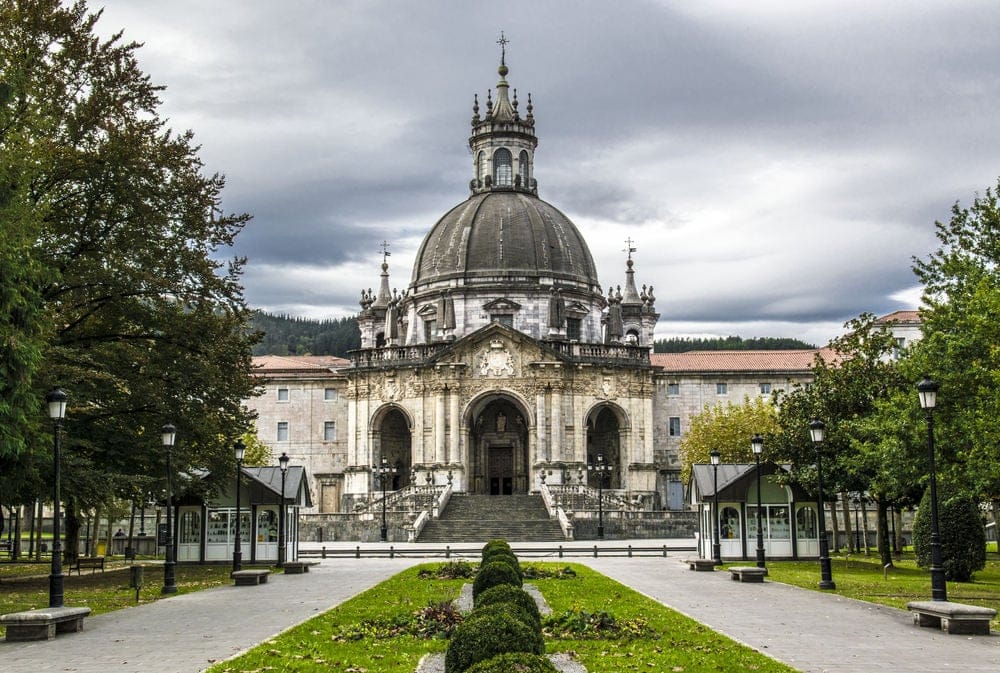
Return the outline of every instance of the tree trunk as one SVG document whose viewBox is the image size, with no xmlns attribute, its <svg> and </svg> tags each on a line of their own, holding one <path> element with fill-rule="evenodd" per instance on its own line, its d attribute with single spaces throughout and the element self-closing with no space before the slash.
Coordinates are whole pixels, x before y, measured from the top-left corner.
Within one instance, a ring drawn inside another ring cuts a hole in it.
<svg viewBox="0 0 1000 673">
<path fill-rule="evenodd" d="M 91 525 L 89 531 L 90 535 L 89 546 L 89 556 L 98 556 L 98 544 L 100 537 L 100 523 L 102 512 L 101 506 L 98 506 L 94 511 L 91 518 Z"/>
<path fill-rule="evenodd" d="M 867 498 L 861 497 L 860 503 L 862 535 L 865 555 L 870 556 L 869 534 L 868 515 L 866 506 L 867 502 Z"/>
<path fill-rule="evenodd" d="M 883 567 L 894 567 L 892 554 L 893 548 L 893 542 L 890 537 L 888 521 L 888 507 L 883 499 L 876 500 L 877 508 L 877 549 Z"/>
<path fill-rule="evenodd" d="M 20 559 L 21 551 L 21 518 L 23 509 L 20 505 L 11 509 L 14 514 L 14 523 L 13 527 L 14 537 L 11 549 L 11 559 L 15 561 Z"/>
<path fill-rule="evenodd" d="M 992 504 L 992 508 L 994 527 L 994 536 L 997 543 L 997 551 L 1000 556 L 1000 500 L 993 500 Z"/>
<path fill-rule="evenodd" d="M 851 524 L 851 515 L 849 498 L 846 492 L 841 492 L 844 520 L 844 529 L 849 553 L 854 553 L 858 551 L 855 539 L 853 533 L 853 528 Z"/>
<path fill-rule="evenodd" d="M 832 529 L 833 535 L 831 553 L 837 553 L 840 551 L 839 532 L 839 524 L 837 518 L 837 501 L 835 496 L 829 503 L 831 514 Z"/>
<path fill-rule="evenodd" d="M 35 549 L 35 560 L 40 562 L 42 551 L 42 537 L 44 517 L 44 503 L 40 500 L 37 501 L 37 511 L 35 519 L 37 523 L 37 543 Z"/>
<path fill-rule="evenodd" d="M 63 534 L 64 543 L 63 548 L 63 563 L 67 565 L 71 564 L 79 557 L 78 548 L 79 550 L 80 521 L 77 514 L 76 504 L 73 499 L 66 499 L 64 509 L 65 517 L 65 524 Z"/>
</svg>

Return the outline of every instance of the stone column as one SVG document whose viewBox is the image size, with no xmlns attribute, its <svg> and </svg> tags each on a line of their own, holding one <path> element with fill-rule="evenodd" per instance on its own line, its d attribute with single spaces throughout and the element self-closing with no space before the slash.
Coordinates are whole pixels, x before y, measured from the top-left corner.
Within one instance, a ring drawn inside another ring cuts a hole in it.
<svg viewBox="0 0 1000 673">
<path fill-rule="evenodd" d="M 459 413 L 460 391 L 456 385 L 449 390 L 449 402 L 450 440 L 448 450 L 447 461 L 450 463 L 455 463 L 460 461 L 459 453 L 460 449 L 461 427 Z"/>
<path fill-rule="evenodd" d="M 424 397 L 422 391 L 413 398 L 413 427 L 411 433 L 411 446 L 412 462 L 417 463 L 428 462 L 424 437 Z"/>
<path fill-rule="evenodd" d="M 348 466 L 354 466 L 358 465 L 357 417 L 358 411 L 358 405 L 356 392 L 354 393 L 349 393 L 347 415 L 347 462 Z"/>
<path fill-rule="evenodd" d="M 565 454 L 564 431 L 562 420 L 562 402 L 561 387 L 558 385 L 552 388 L 551 399 L 551 410 L 550 414 L 551 418 L 550 445 L 550 460 L 561 460 Z"/>
<path fill-rule="evenodd" d="M 546 431 L 545 394 L 544 389 L 536 394 L 536 452 L 535 461 L 543 460 L 547 459 L 548 452 L 548 448 L 546 444 Z"/>
<path fill-rule="evenodd" d="M 445 447 L 445 415 L 446 411 L 445 407 L 446 403 L 445 397 L 446 393 L 446 389 L 442 387 L 435 391 L 435 424 L 434 428 L 435 448 L 434 462 L 442 464 L 446 462 Z"/>
</svg>

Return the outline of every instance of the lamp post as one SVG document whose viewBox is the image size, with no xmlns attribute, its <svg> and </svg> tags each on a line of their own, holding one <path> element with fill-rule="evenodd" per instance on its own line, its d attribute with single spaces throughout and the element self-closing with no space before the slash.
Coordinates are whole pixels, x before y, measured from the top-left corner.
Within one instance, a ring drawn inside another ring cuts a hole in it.
<svg viewBox="0 0 1000 673">
<path fill-rule="evenodd" d="M 588 465 L 588 469 L 596 473 L 598 478 L 599 500 L 598 498 L 599 512 L 599 518 L 597 534 L 598 539 L 604 539 L 603 512 L 603 486 L 605 474 L 609 473 L 614 468 L 611 464 L 605 463 L 603 454 L 598 454 L 596 464 Z"/>
<path fill-rule="evenodd" d="M 945 574 L 942 564 L 942 557 L 939 530 L 935 460 L 933 417 L 933 410 L 936 404 L 936 394 L 940 384 L 926 377 L 917 384 L 921 408 L 925 411 L 928 437 L 928 455 L 930 474 L 931 526 L 931 568 L 930 566 L 932 601 L 947 601 Z"/>
<path fill-rule="evenodd" d="M 751 440 L 751 448 L 756 460 L 757 492 L 757 503 L 756 516 L 757 538 L 756 561 L 757 568 L 766 568 L 762 524 L 761 482 L 760 459 L 763 449 L 763 439 L 760 435 L 755 433 Z"/>
<path fill-rule="evenodd" d="M 281 476 L 281 505 L 279 511 L 279 535 L 278 566 L 283 567 L 286 557 L 286 513 L 285 492 L 286 476 L 289 462 L 289 458 L 284 451 L 279 459 L 279 465 Z"/>
<path fill-rule="evenodd" d="M 242 463 L 246 448 L 242 438 L 236 440 L 233 449 L 237 464 L 236 477 L 236 512 L 235 537 L 232 560 L 232 568 L 233 572 L 241 570 L 242 553 L 241 546 L 241 479 Z"/>
<path fill-rule="evenodd" d="M 61 426 L 65 415 L 67 400 L 67 394 L 60 389 L 55 388 L 46 395 L 49 417 L 53 420 L 54 434 L 53 458 L 54 464 L 54 496 L 53 519 L 53 541 L 51 567 L 49 582 L 49 607 L 64 607 L 64 576 L 62 572 L 62 552 L 60 524 L 60 476 Z"/>
<path fill-rule="evenodd" d="M 396 467 L 388 464 L 386 459 L 383 457 L 380 465 L 372 465 L 372 471 L 374 476 L 379 482 L 382 493 L 382 513 L 380 533 L 380 537 L 381 541 L 386 542 L 388 537 L 388 532 L 386 508 L 386 482 L 389 476 L 396 473 Z"/>
<path fill-rule="evenodd" d="M 860 521 L 861 493 L 857 493 L 852 500 L 852 501 L 855 506 L 854 512 L 855 528 L 855 538 L 856 552 L 860 554 L 862 543 L 862 531 Z"/>
<path fill-rule="evenodd" d="M 825 523 L 825 508 L 823 496 L 823 486 L 820 448 L 825 438 L 825 425 L 820 419 L 813 419 L 809 425 L 811 437 L 815 447 L 817 472 L 818 492 L 819 527 L 819 557 L 821 573 L 821 579 L 818 585 L 820 589 L 831 590 L 836 588 L 835 583 L 832 579 L 831 565 Z"/>
<path fill-rule="evenodd" d="M 172 511 L 171 456 L 176 437 L 176 427 L 168 423 L 161 429 L 161 442 L 166 452 L 166 526 L 165 547 L 164 582 L 161 592 L 165 594 L 177 592 L 175 577 L 175 564 L 173 538 Z"/>
<path fill-rule="evenodd" d="M 717 449 L 713 449 L 710 453 L 710 458 L 713 469 L 713 487 L 714 497 L 712 517 L 713 543 L 712 551 L 713 553 L 713 560 L 715 565 L 722 565 L 720 536 L 719 531 L 719 509 L 718 486 L 718 466 L 720 462 L 720 453 Z"/>
</svg>

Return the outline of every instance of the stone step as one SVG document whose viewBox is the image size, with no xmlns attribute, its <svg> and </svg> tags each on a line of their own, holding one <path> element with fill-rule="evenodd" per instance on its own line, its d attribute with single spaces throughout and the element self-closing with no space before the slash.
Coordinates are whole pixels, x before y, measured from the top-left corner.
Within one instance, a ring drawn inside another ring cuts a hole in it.
<svg viewBox="0 0 1000 673">
<path fill-rule="evenodd" d="M 439 519 L 429 522 L 417 539 L 422 542 L 459 542 L 478 543 L 500 538 L 515 541 L 561 541 L 564 537 L 557 521 L 550 519 L 540 496 L 533 495 L 488 496 L 461 494 L 453 496 Z"/>
</svg>

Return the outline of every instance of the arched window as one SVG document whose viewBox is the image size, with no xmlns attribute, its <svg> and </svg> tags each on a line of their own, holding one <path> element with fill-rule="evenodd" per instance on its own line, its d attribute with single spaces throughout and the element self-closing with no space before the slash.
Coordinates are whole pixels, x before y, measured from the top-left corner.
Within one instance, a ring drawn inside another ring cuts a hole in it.
<svg viewBox="0 0 1000 673">
<path fill-rule="evenodd" d="M 507 149 L 501 148 L 496 151 L 493 158 L 494 184 L 497 186 L 511 186 L 513 182 L 512 155 Z"/>
<path fill-rule="evenodd" d="M 519 157 L 519 173 L 521 180 L 521 185 L 527 189 L 529 186 L 529 167 L 528 154 L 525 150 L 521 150 Z"/>
<path fill-rule="evenodd" d="M 480 151 L 477 156 L 476 163 L 476 175 L 477 183 L 481 185 L 486 172 L 486 152 Z"/>
</svg>

